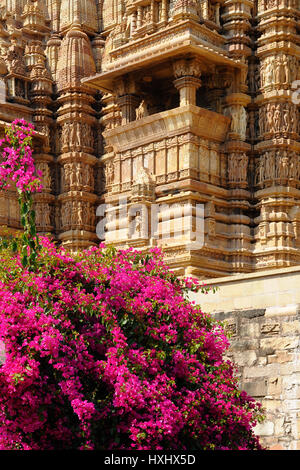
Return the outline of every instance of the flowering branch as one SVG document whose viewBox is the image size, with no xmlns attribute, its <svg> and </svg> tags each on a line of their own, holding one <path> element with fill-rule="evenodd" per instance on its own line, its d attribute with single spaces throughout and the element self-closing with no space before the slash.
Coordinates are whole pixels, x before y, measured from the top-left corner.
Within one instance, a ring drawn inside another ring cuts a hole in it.
<svg viewBox="0 0 300 470">
<path fill-rule="evenodd" d="M 32 269 L 36 268 L 37 257 L 40 247 L 36 231 L 35 217 L 35 213 L 33 209 L 33 193 L 42 190 L 41 178 L 41 172 L 36 173 L 33 156 L 32 141 L 32 137 L 34 134 L 34 126 L 21 119 L 17 119 L 11 125 L 5 129 L 6 137 L 0 140 L 0 146 L 6 145 L 3 150 L 2 155 L 3 160 L 0 165 L 0 189 L 8 189 L 13 181 L 17 189 L 21 218 L 21 223 L 24 229 L 21 238 L 21 261 L 23 266 Z M 10 248 L 15 252 L 18 250 L 18 243 L 15 238 L 10 244 Z M 5 239 L 1 245 L 8 248 L 8 244 Z"/>
</svg>

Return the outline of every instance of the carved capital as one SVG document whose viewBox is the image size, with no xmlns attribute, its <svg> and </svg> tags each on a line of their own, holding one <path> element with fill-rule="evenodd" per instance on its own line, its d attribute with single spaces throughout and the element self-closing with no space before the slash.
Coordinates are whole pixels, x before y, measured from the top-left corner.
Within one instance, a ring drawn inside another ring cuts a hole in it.
<svg viewBox="0 0 300 470">
<path fill-rule="evenodd" d="M 187 77 L 187 76 L 191 77 L 195 77 L 199 78 L 203 69 L 202 65 L 199 61 L 195 60 L 189 60 L 183 59 L 177 61 L 173 63 L 173 70 L 175 78 Z"/>
<path fill-rule="evenodd" d="M 119 97 L 126 95 L 131 95 L 137 93 L 138 93 L 138 87 L 136 82 L 133 78 L 133 77 L 128 76 L 130 77 L 123 77 L 118 79 L 114 81 L 114 94 L 118 97 Z"/>
</svg>

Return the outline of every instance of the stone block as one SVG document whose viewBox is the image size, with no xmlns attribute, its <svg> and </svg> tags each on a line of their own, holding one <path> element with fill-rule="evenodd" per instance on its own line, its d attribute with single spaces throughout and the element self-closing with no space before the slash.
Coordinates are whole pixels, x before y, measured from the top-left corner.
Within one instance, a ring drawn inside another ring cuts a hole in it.
<svg viewBox="0 0 300 470">
<path fill-rule="evenodd" d="M 248 337 L 254 339 L 259 337 L 260 335 L 260 328 L 258 323 L 251 321 L 246 321 L 244 318 L 240 326 L 240 336 L 243 337 Z"/>
<path fill-rule="evenodd" d="M 268 379 L 268 383 L 267 390 L 269 395 L 278 395 L 281 393 L 282 389 L 282 378 L 279 376 L 275 376 L 277 377 L 272 377 Z"/>
<path fill-rule="evenodd" d="M 275 335 L 279 333 L 280 329 L 280 324 L 278 323 L 265 323 L 261 325 L 260 329 L 260 333 L 263 335 Z"/>
<path fill-rule="evenodd" d="M 276 363 L 280 364 L 281 363 L 285 363 L 290 361 L 290 353 L 289 353 L 286 351 L 277 351 L 277 353 L 276 354 L 268 355 L 267 358 L 267 362 L 271 364 L 272 363 Z"/>
<path fill-rule="evenodd" d="M 266 420 L 262 423 L 259 423 L 255 426 L 254 431 L 256 435 L 261 436 L 272 436 L 274 433 L 274 423 L 270 421 Z"/>
<path fill-rule="evenodd" d="M 300 321 L 296 320 L 297 321 L 282 322 L 282 327 L 281 325 L 282 331 L 282 335 L 298 335 L 300 332 Z"/>
<path fill-rule="evenodd" d="M 253 350 L 233 354 L 233 359 L 235 364 L 240 367 L 243 366 L 253 366 L 257 361 L 257 355 L 255 351 Z"/>
<path fill-rule="evenodd" d="M 278 450 L 279 451 L 285 450 L 283 446 L 281 444 L 277 443 L 275 444 L 270 446 L 269 449 L 269 450 L 274 451 Z"/>
<path fill-rule="evenodd" d="M 260 340 L 260 347 L 261 349 L 265 349 L 277 351 L 278 350 L 286 350 L 295 349 L 298 345 L 299 340 L 298 338 L 288 337 L 268 337 Z"/>
<path fill-rule="evenodd" d="M 264 366 L 246 367 L 246 365 L 243 372 L 245 380 L 247 377 L 248 379 L 253 378 L 262 378 L 278 376 L 277 375 L 279 371 L 279 367 L 278 364 L 268 364 Z"/>
<path fill-rule="evenodd" d="M 267 412 L 274 412 L 278 413 L 282 406 L 282 403 L 280 399 L 275 399 L 272 397 L 266 396 L 261 401 L 263 407 L 266 411 Z"/>
<path fill-rule="evenodd" d="M 268 382 L 266 378 L 262 378 L 254 381 L 244 382 L 243 385 L 244 390 L 251 396 L 254 397 L 264 397 L 267 393 L 268 386 Z"/>
</svg>

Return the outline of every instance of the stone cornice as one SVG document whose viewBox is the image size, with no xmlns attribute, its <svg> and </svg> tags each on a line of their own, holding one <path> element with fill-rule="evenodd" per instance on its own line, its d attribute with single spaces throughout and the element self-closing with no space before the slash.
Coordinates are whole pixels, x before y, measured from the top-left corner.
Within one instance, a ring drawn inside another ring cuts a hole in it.
<svg viewBox="0 0 300 470">
<path fill-rule="evenodd" d="M 116 78 L 125 74 L 146 68 L 151 68 L 159 63 L 161 64 L 172 59 L 189 55 L 193 55 L 203 60 L 208 64 L 226 65 L 232 68 L 242 68 L 243 64 L 235 59 L 230 58 L 225 46 L 226 39 L 211 31 L 203 25 L 188 20 L 165 29 L 151 35 L 126 44 L 110 52 L 111 62 L 105 64 L 105 68 L 101 73 L 93 76 L 82 79 L 82 83 L 102 90 L 108 92 L 113 92 L 113 85 L 112 81 Z"/>
</svg>

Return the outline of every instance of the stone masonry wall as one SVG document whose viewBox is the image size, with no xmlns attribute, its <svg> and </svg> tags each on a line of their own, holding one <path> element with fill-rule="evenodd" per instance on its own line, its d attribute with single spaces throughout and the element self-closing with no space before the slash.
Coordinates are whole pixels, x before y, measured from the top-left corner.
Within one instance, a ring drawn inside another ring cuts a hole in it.
<svg viewBox="0 0 300 470">
<path fill-rule="evenodd" d="M 266 309 L 254 309 L 215 314 L 216 318 L 224 321 L 231 334 L 231 346 L 227 356 L 237 365 L 241 388 L 263 404 L 265 411 L 266 421 L 256 426 L 256 433 L 260 435 L 262 444 L 273 450 L 300 450 L 300 390 L 299 386 L 300 378 L 299 344 L 300 322 L 300 312 L 297 311 L 294 315 L 266 315 Z"/>
<path fill-rule="evenodd" d="M 209 281 L 210 286 L 218 287 L 217 293 L 210 292 L 206 295 L 192 294 L 190 298 L 200 304 L 203 311 L 211 313 L 215 318 L 223 322 L 230 335 L 230 347 L 227 354 L 237 367 L 240 388 L 262 403 L 265 410 L 265 421 L 254 428 L 264 447 L 273 450 L 300 450 L 300 302 L 300 268 L 286 268 L 282 269 L 253 274 L 230 276 Z"/>
</svg>

